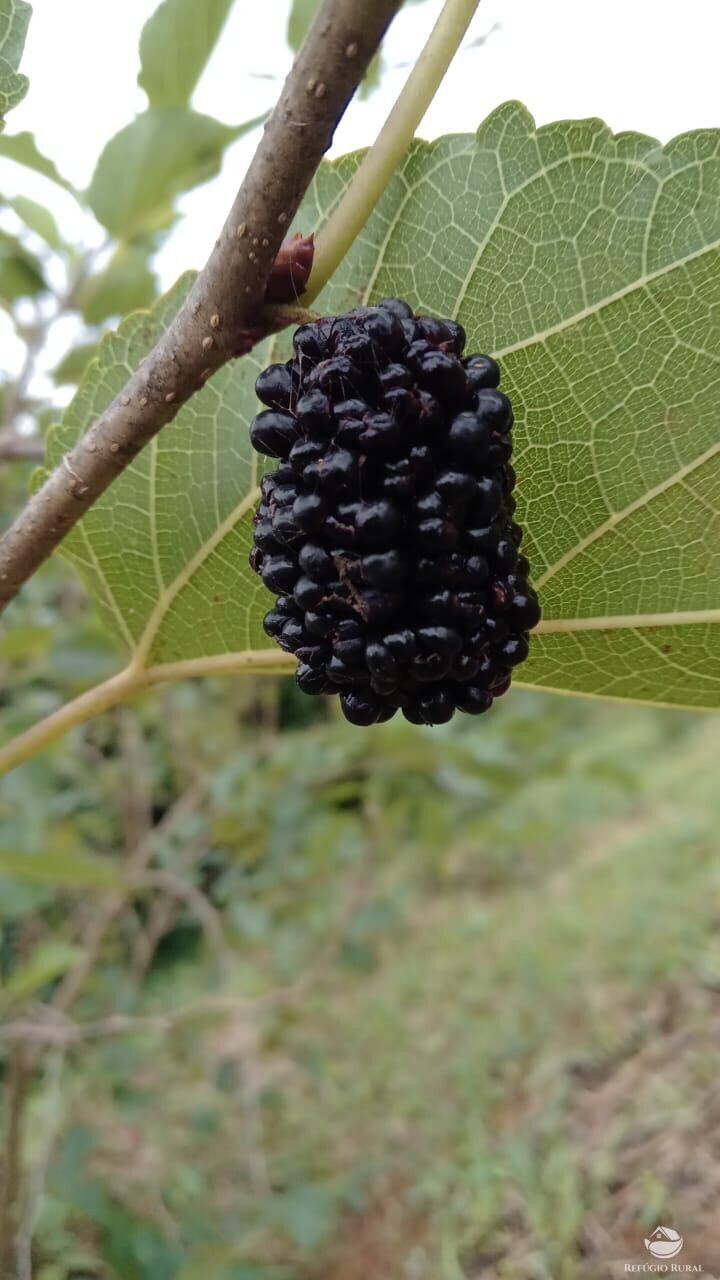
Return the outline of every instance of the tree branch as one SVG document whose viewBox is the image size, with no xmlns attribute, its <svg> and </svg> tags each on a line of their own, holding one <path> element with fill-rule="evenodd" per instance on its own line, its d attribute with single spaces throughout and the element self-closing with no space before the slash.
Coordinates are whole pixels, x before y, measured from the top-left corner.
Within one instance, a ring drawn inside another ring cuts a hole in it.
<svg viewBox="0 0 720 1280">
<path fill-rule="evenodd" d="M 48 1054 L 42 1081 L 43 1105 L 45 1120 L 40 1148 L 28 1171 L 24 1210 L 17 1238 L 17 1280 L 33 1280 L 33 1241 L 36 1224 L 44 1198 L 45 1187 L 54 1151 L 59 1135 L 62 1118 L 62 1081 L 65 1058 L 64 1050 L 60 1049 Z"/>
<path fill-rule="evenodd" d="M 285 987 L 272 988 L 267 993 L 249 997 L 224 994 L 213 995 L 207 994 L 197 1001 L 164 1014 L 137 1015 L 113 1014 L 91 1022 L 75 1022 L 70 1017 L 53 1016 L 53 1010 L 46 1006 L 42 1013 L 51 1015 L 42 1021 L 23 1018 L 0 1026 L 0 1043 L 21 1044 L 68 1049 L 82 1043 L 121 1035 L 148 1032 L 166 1033 L 193 1021 L 204 1022 L 211 1018 L 236 1016 L 240 1013 L 251 1013 L 283 1005 L 291 1005 L 305 995 L 311 979 L 310 974 Z"/>
<path fill-rule="evenodd" d="M 293 66 L 214 249 L 180 312 L 120 393 L 27 504 L 23 512 L 0 542 L 0 607 L 4 608 L 74 525 L 141 450 L 220 366 L 248 350 L 269 329 L 259 314 L 278 250 L 346 107 L 402 0 L 325 0 Z"/>
</svg>

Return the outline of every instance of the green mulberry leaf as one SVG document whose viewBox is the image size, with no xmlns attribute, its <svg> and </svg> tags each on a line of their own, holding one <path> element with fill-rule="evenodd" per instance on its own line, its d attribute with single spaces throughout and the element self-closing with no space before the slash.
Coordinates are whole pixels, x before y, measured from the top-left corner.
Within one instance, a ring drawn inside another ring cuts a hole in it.
<svg viewBox="0 0 720 1280">
<path fill-rule="evenodd" d="M 18 238 L 0 230 L 0 305 L 10 307 L 18 298 L 35 297 L 47 289 L 41 262 L 21 242 Z"/>
<path fill-rule="evenodd" d="M 117 317 L 150 304 L 157 293 L 155 277 L 147 261 L 148 255 L 143 246 L 120 244 L 103 270 L 83 283 L 78 293 L 78 304 L 84 320 L 90 325 L 96 325 L 113 316 Z"/>
<path fill-rule="evenodd" d="M 332 314 L 386 295 L 405 296 L 418 310 L 458 318 L 468 331 L 468 348 L 496 354 L 514 404 L 518 509 L 545 615 L 522 679 L 545 688 L 701 707 L 720 707 L 720 375 L 720 132 L 699 130 L 663 146 L 636 133 L 613 136 L 599 120 L 564 122 L 536 129 L 525 108 L 511 102 L 494 112 L 476 134 L 415 143 L 316 308 Z M 246 429 L 255 408 L 252 383 L 269 350 L 260 348 L 217 375 L 89 514 L 65 545 L 115 629 L 150 662 L 169 662 L 268 648 L 260 620 L 271 599 L 246 565 L 256 473 Z M 52 463 L 90 423 L 154 339 L 177 296 L 152 316 L 133 317 L 103 345 L 49 450 Z M 304 231 L 319 227 L 341 197 L 362 157 L 353 155 L 322 167 L 297 223 Z"/>
<path fill-rule="evenodd" d="M 99 159 L 87 195 L 88 202 L 99 221 L 115 236 L 128 239 L 142 231 L 167 225 L 172 216 L 172 202 L 180 194 L 207 180 L 219 171 L 224 148 L 260 123 L 262 117 L 234 126 L 228 126 L 215 119 L 183 107 L 151 108 L 138 116 L 108 142 Z"/>
<path fill-rule="evenodd" d="M 27 131 L 16 134 L 8 135 L 4 134 L 0 135 L 0 157 L 6 158 L 33 170 L 74 194 L 71 184 L 61 175 L 52 161 L 40 151 L 33 135 Z"/>
<path fill-rule="evenodd" d="M 2 117 L 23 99 L 28 90 L 28 80 L 26 76 L 19 73 L 18 68 L 23 51 L 32 8 L 25 0 L 0 0 L 0 130 L 3 126 Z"/>
<path fill-rule="evenodd" d="M 187 105 L 214 48 L 232 5 L 232 0 L 164 0 L 144 26 L 140 41 L 141 69 L 138 79 L 153 106 L 166 107 Z"/>
</svg>

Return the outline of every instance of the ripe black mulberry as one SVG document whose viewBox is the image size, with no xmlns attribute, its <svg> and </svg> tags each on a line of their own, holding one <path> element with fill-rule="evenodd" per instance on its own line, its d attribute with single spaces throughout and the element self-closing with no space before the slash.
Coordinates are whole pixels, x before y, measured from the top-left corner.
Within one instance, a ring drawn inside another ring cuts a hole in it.
<svg viewBox="0 0 720 1280">
<path fill-rule="evenodd" d="M 256 450 L 280 461 L 263 479 L 250 564 L 278 599 L 264 619 L 265 631 L 298 658 L 297 681 L 310 694 L 338 693 L 346 719 L 361 726 L 386 721 L 399 709 L 412 724 L 440 724 L 449 720 L 456 709 L 478 715 L 509 687 L 512 670 L 528 656 L 529 632 L 541 618 L 537 597 L 528 582 L 529 563 L 520 551 L 522 531 L 514 518 L 511 402 L 498 388 L 501 371 L 489 355 L 463 355 L 466 334 L 457 322 L 415 315 L 405 301 L 391 299 L 304 325 L 295 333 L 293 360 L 267 368 L 256 381 L 257 397 L 268 407 L 254 418 L 250 437 Z"/>
</svg>

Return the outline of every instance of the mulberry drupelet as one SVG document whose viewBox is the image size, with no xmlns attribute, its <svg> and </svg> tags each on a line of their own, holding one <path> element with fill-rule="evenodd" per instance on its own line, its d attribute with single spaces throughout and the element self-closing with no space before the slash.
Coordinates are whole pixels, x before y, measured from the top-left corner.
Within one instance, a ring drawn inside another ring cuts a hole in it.
<svg viewBox="0 0 720 1280">
<path fill-rule="evenodd" d="M 529 632 L 540 619 L 539 603 L 527 579 L 529 565 L 519 549 L 523 532 L 514 519 L 510 400 L 497 388 L 501 374 L 489 355 L 463 356 L 465 332 L 456 322 L 415 315 L 404 301 L 391 299 L 301 326 L 294 335 L 294 359 L 267 368 L 256 381 L 257 397 L 268 407 L 252 422 L 251 441 L 257 451 L 281 460 L 263 479 L 250 564 L 278 598 L 264 621 L 265 631 L 298 658 L 297 683 L 308 694 L 338 693 L 345 717 L 358 726 L 389 720 L 399 708 L 412 724 L 448 722 L 456 709 L 478 715 L 509 687 L 513 668 L 528 657 Z"/>
</svg>

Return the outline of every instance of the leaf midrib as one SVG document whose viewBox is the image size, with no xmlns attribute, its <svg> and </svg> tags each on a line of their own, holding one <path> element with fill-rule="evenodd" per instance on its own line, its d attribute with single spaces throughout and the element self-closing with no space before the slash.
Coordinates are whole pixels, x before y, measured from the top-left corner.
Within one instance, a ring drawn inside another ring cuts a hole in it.
<svg viewBox="0 0 720 1280">
<path fill-rule="evenodd" d="M 572 634 L 582 631 L 605 631 L 623 629 L 632 629 L 636 630 L 700 624 L 704 625 L 720 623 L 720 608 L 703 610 L 669 611 L 650 614 L 632 614 L 624 615 L 616 614 L 556 619 L 552 618 L 544 619 L 535 630 L 535 634 Z"/>
</svg>

